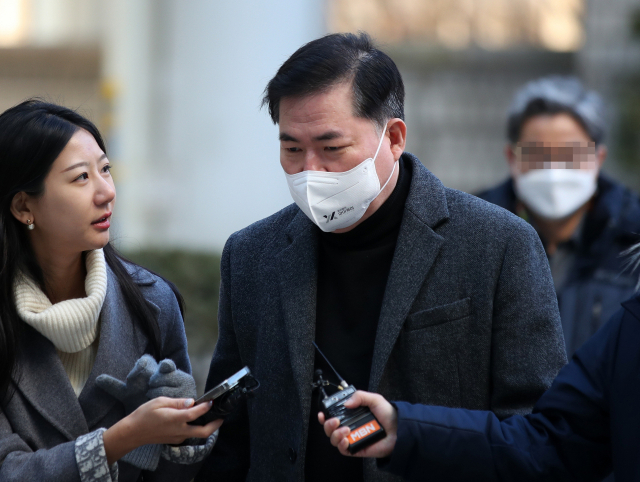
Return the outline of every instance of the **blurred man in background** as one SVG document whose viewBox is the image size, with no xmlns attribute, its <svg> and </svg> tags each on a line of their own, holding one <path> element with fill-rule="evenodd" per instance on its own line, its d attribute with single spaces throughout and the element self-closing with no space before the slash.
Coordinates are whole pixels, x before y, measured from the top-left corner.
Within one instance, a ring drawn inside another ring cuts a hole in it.
<svg viewBox="0 0 640 482">
<path fill-rule="evenodd" d="M 506 182 L 478 196 L 511 211 L 529 222 L 538 232 L 547 253 L 557 294 L 567 351 L 569 357 L 618 310 L 621 302 L 633 294 L 635 282 L 624 270 L 625 259 L 619 254 L 640 240 L 640 202 L 637 196 L 619 183 L 602 175 L 601 168 L 608 152 L 604 144 L 605 128 L 602 100 L 597 93 L 585 90 L 577 78 L 553 76 L 529 82 L 517 92 L 510 108 L 507 127 L 508 141 L 505 151 L 511 174 Z"/>
</svg>

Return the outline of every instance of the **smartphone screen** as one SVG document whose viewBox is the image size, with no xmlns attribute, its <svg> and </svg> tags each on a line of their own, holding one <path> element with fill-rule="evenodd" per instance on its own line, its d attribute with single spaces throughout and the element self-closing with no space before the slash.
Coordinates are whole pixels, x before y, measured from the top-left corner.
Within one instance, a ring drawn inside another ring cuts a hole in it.
<svg viewBox="0 0 640 482">
<path fill-rule="evenodd" d="M 245 376 L 250 375 L 250 371 L 248 367 L 245 367 L 239 371 L 210 390 L 205 393 L 202 397 L 198 398 L 195 402 L 195 404 L 199 404 L 210 400 L 214 400 L 230 390 L 237 386 L 240 380 Z"/>
</svg>

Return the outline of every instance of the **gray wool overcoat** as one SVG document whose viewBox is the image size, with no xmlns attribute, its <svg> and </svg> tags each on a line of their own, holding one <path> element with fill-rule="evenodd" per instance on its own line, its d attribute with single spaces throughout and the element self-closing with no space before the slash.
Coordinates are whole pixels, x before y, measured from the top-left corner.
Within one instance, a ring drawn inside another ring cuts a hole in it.
<svg viewBox="0 0 640 482">
<path fill-rule="evenodd" d="M 23 349 L 18 360 L 19 371 L 13 379 L 15 389 L 9 403 L 0 412 L 0 481 L 72 482 L 81 480 L 75 456 L 75 440 L 82 435 L 102 427 L 108 428 L 125 416 L 125 409 L 122 403 L 95 385 L 95 378 L 103 372 L 123 381 L 140 356 L 144 354 L 149 342 L 139 327 L 134 324 L 125 304 L 121 290 L 111 269 L 107 266 L 108 283 L 106 295 L 100 316 L 99 346 L 94 366 L 80 396 L 76 397 L 53 343 L 25 323 Z M 141 290 L 156 314 L 161 337 L 162 349 L 161 359 L 172 358 L 179 369 L 191 373 L 182 317 L 174 294 L 166 282 L 145 270 L 128 266 Z M 163 459 L 154 473 L 144 472 L 124 462 L 119 462 L 119 482 L 137 481 L 144 474 L 144 481 L 190 481 L 198 467 L 172 464 Z"/>
<path fill-rule="evenodd" d="M 411 154 L 404 153 L 405 165 L 412 170 L 412 179 L 378 323 L 369 387 L 362 387 L 392 400 L 494 411 L 500 417 L 529 412 L 566 361 L 557 302 L 547 259 L 537 233 L 524 221 L 505 210 L 467 194 L 447 188 Z M 198 480 L 301 481 L 304 477 L 304 464 L 312 396 L 316 302 L 318 228 L 293 204 L 281 211 L 232 235 L 224 248 L 221 265 L 222 278 L 219 314 L 219 339 L 211 364 L 208 387 L 248 364 L 262 385 L 245 409 L 224 422 L 217 444 Z M 365 460 L 365 481 L 388 481 L 397 479 L 378 470 L 373 459 Z"/>
</svg>

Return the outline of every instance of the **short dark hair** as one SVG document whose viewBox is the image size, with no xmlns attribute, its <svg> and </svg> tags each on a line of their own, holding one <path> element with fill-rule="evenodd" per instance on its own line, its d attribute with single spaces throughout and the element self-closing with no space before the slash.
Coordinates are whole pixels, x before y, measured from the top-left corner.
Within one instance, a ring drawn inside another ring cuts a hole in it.
<svg viewBox="0 0 640 482">
<path fill-rule="evenodd" d="M 357 34 L 330 34 L 305 44 L 286 60 L 275 75 L 269 82 L 265 90 L 262 105 L 267 105 L 271 119 L 276 125 L 279 121 L 279 110 L 280 102 L 283 97 L 299 97 L 325 91 L 339 83 L 346 81 L 352 81 L 355 116 L 369 119 L 381 127 L 389 118 L 404 118 L 404 85 L 397 67 L 390 57 L 376 48 L 368 34 L 361 32 Z"/>
<path fill-rule="evenodd" d="M 605 135 L 604 105 L 600 96 L 594 91 L 586 90 L 577 78 L 570 76 L 563 76 L 554 75 L 530 81 L 516 92 L 510 108 L 507 124 L 507 136 L 509 141 L 514 144 L 519 140 L 523 126 L 528 119 L 541 115 L 553 115 L 563 113 L 568 114 L 576 120 L 595 144 L 600 144 L 604 141 Z"/>
</svg>

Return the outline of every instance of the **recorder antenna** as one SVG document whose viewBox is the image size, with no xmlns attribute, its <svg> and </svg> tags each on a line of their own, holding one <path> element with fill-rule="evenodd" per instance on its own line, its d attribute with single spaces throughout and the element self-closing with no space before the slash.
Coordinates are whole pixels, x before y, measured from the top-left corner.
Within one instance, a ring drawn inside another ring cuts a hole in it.
<svg viewBox="0 0 640 482">
<path fill-rule="evenodd" d="M 339 375 L 337 371 L 332 365 L 324 354 L 317 345 L 314 340 L 312 343 L 323 358 L 334 372 L 337 377 L 340 381 L 340 383 L 341 389 L 345 389 L 349 386 L 347 382 Z"/>
</svg>

